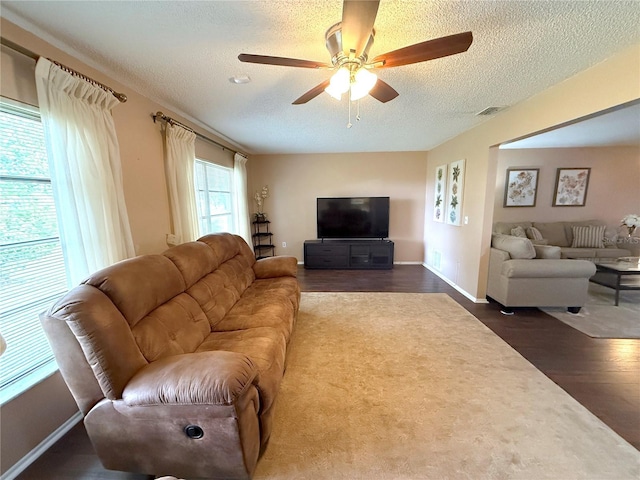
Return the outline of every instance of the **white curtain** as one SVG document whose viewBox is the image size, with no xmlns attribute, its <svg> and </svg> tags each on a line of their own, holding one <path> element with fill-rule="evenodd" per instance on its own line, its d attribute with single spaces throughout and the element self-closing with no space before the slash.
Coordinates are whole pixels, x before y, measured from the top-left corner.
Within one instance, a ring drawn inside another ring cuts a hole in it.
<svg viewBox="0 0 640 480">
<path fill-rule="evenodd" d="M 178 244 L 196 240 L 199 236 L 198 216 L 196 207 L 194 174 L 195 166 L 195 133 L 178 126 L 167 123 L 165 131 L 165 170 L 169 192 L 169 199 L 173 228 L 173 234 L 176 235 Z"/>
<path fill-rule="evenodd" d="M 43 124 L 61 241 L 63 248 L 70 286 L 76 285 L 93 272 L 119 261 L 135 255 L 124 196 L 119 148 L 111 110 L 120 103 L 112 94 L 66 72 L 41 56 L 36 65 L 36 82 L 39 106 Z"/>
<path fill-rule="evenodd" d="M 236 217 L 235 222 L 237 226 L 237 234 L 240 236 L 252 247 L 250 224 L 247 183 L 247 175 L 246 166 L 247 158 L 236 152 L 234 158 L 234 189 L 236 208 Z"/>
</svg>

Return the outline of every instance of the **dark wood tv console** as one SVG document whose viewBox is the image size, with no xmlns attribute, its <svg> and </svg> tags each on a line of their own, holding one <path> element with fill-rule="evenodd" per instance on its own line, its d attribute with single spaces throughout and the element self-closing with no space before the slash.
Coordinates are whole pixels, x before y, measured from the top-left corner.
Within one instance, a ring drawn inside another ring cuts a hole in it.
<svg viewBox="0 0 640 480">
<path fill-rule="evenodd" d="M 314 269 L 393 269 L 394 247 L 393 240 L 305 240 L 304 245 L 304 268 Z"/>
</svg>

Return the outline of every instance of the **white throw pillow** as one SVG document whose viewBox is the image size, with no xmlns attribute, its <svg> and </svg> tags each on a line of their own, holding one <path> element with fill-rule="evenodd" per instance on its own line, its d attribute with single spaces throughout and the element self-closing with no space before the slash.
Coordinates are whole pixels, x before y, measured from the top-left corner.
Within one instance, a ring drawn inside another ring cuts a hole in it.
<svg viewBox="0 0 640 480">
<path fill-rule="evenodd" d="M 508 252 L 512 259 L 532 259 L 536 257 L 536 252 L 530 239 L 508 235 L 494 234 L 492 237 L 492 247 Z"/>
<path fill-rule="evenodd" d="M 544 239 L 541 233 L 537 228 L 534 227 L 530 227 L 526 229 L 526 235 L 529 239 L 536 240 L 542 240 Z"/>
<path fill-rule="evenodd" d="M 511 235 L 514 236 L 518 237 L 527 238 L 526 232 L 522 226 L 518 226 L 512 229 L 511 230 Z"/>
</svg>

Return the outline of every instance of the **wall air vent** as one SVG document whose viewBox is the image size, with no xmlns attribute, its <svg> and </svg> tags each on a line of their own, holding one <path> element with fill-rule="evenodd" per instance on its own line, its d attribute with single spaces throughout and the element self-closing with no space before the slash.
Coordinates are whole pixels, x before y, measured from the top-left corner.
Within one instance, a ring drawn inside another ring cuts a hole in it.
<svg viewBox="0 0 640 480">
<path fill-rule="evenodd" d="M 490 106 L 492 107 L 488 107 L 477 113 L 475 114 L 478 116 L 487 116 L 495 114 L 505 109 L 507 107 L 503 106 Z"/>
</svg>

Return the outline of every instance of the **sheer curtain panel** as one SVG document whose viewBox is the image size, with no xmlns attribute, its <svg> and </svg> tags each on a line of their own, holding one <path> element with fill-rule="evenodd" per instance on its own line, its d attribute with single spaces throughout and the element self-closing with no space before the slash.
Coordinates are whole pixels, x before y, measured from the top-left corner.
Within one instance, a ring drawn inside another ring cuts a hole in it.
<svg viewBox="0 0 640 480">
<path fill-rule="evenodd" d="M 70 286 L 76 285 L 91 273 L 119 261 L 135 255 L 124 196 L 119 148 L 111 111 L 119 102 L 112 94 L 66 72 L 42 56 L 36 64 L 36 82 L 40 111 L 45 134 L 45 141 L 58 219 L 58 224 Z"/>
<path fill-rule="evenodd" d="M 173 232 L 177 237 L 177 244 L 196 240 L 199 236 L 198 218 L 195 200 L 195 183 L 194 179 L 195 161 L 195 133 L 166 122 L 165 135 L 165 166 L 173 228 Z"/>
<path fill-rule="evenodd" d="M 236 208 L 235 212 L 237 217 L 235 222 L 237 226 L 237 233 L 252 247 L 248 199 L 247 180 L 247 175 L 246 166 L 247 158 L 237 152 L 234 156 L 234 188 Z"/>
</svg>

